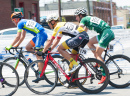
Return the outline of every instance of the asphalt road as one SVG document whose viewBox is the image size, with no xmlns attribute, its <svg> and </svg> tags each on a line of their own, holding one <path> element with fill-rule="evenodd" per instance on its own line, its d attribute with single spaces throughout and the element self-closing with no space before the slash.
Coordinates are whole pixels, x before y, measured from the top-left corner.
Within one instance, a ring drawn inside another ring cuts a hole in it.
<svg viewBox="0 0 130 96">
<path fill-rule="evenodd" d="M 79 88 L 75 89 L 68 89 L 63 86 L 57 86 L 53 91 L 48 94 L 44 95 L 45 96 L 84 96 L 89 95 L 91 94 L 88 94 L 80 90 Z M 118 89 L 113 87 L 112 88 L 109 84 L 106 89 L 101 92 L 97 94 L 92 94 L 90 95 L 93 96 L 129 96 L 130 94 L 130 87 L 125 88 L 121 89 Z M 21 86 L 20 86 L 17 91 L 13 96 L 38 96 L 38 95 L 32 92 L 27 88 L 25 84 Z"/>
</svg>

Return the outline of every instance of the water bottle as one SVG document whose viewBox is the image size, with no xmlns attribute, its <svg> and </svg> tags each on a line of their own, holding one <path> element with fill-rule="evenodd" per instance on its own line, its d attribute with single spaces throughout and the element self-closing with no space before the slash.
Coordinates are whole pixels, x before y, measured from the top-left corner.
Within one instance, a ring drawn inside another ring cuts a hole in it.
<svg viewBox="0 0 130 96">
<path fill-rule="evenodd" d="M 32 58 L 28 58 L 29 63 L 30 63 L 34 62 L 30 59 Z M 34 64 L 31 66 L 34 67 L 36 65 Z"/>
</svg>

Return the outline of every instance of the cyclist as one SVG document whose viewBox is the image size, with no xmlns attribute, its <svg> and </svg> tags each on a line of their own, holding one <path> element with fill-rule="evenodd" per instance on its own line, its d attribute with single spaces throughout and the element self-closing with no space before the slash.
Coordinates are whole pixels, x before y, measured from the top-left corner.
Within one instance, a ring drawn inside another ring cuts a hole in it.
<svg viewBox="0 0 130 96">
<path fill-rule="evenodd" d="M 79 26 L 83 28 L 85 28 L 83 29 L 87 32 L 89 30 L 93 30 L 97 32 L 98 33 L 100 34 L 98 35 L 93 37 L 89 40 L 88 44 L 87 44 L 90 49 L 95 49 L 97 50 L 92 50 L 93 53 L 95 57 L 103 62 L 104 62 L 101 56 L 103 52 L 111 40 L 114 39 L 114 34 L 112 30 L 111 30 L 109 25 L 106 22 L 99 18 L 94 16 L 87 16 L 87 10 L 84 8 L 81 7 L 77 9 L 76 10 L 74 14 L 76 16 L 76 20 L 80 23 Z M 100 67 L 102 71 L 102 76 L 101 81 L 97 84 L 100 84 L 104 82 L 106 78 L 105 73 L 103 69 L 103 68 Z M 98 43 L 98 46 L 96 47 L 93 45 L 96 44 Z"/>
<path fill-rule="evenodd" d="M 26 46 L 26 50 L 29 51 L 34 51 L 33 47 L 37 47 L 35 48 L 37 49 L 43 46 L 44 46 L 44 42 L 46 41 L 48 37 L 47 34 L 42 26 L 38 23 L 33 20 L 27 19 L 22 19 L 23 16 L 21 12 L 15 12 L 11 14 L 11 18 L 12 22 L 16 25 L 18 29 L 17 31 L 17 35 L 13 42 L 12 43 L 12 44 L 6 47 L 6 50 L 8 50 L 13 46 L 17 47 L 18 46 L 21 44 L 24 39 L 26 35 L 26 31 L 34 35 L 34 37 Z M 38 63 L 40 64 L 38 64 L 39 68 L 39 73 L 41 73 L 43 65 L 43 64 Z M 42 57 L 37 55 L 36 56 L 38 60 L 41 59 L 42 59 Z"/>
<path fill-rule="evenodd" d="M 72 54 L 77 54 L 78 49 L 79 45 L 81 47 L 83 47 L 88 43 L 89 39 L 88 34 L 82 29 L 84 28 L 79 27 L 76 25 L 72 23 L 68 22 L 59 22 L 58 17 L 56 14 L 53 14 L 48 17 L 47 18 L 48 25 L 49 25 L 51 29 L 54 29 L 53 32 L 52 36 L 48 41 L 45 46 L 43 50 L 43 53 L 45 53 L 47 49 L 51 46 L 51 48 L 52 51 L 60 41 L 63 35 L 67 35 L 71 37 L 71 38 L 68 39 L 58 46 L 58 48 L 57 48 L 60 54 L 68 60 L 70 61 L 70 66 L 69 64 L 70 70 L 69 68 L 68 74 L 72 73 L 81 66 L 81 65 L 76 62 L 66 50 L 67 49 L 71 49 L 69 48 L 73 49 L 72 52 Z M 51 45 L 53 43 L 52 47 Z M 54 43 L 53 42 L 54 40 Z"/>
</svg>

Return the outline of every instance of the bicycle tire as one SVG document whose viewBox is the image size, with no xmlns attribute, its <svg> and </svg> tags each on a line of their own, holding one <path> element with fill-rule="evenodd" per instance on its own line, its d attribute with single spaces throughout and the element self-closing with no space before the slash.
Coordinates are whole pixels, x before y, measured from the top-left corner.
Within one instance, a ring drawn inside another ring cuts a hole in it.
<svg viewBox="0 0 130 96">
<path fill-rule="evenodd" d="M 130 73 L 129 71 L 130 69 L 128 69 L 130 66 L 130 58 L 128 56 L 122 55 L 115 55 L 113 56 L 112 56 L 109 58 L 108 59 L 105 63 L 109 70 L 110 76 L 110 80 L 109 84 L 114 87 L 117 88 L 125 88 L 129 86 L 130 84 L 129 80 L 130 82 L 130 77 L 129 73 Z M 116 66 L 115 67 L 114 62 L 118 65 L 121 69 L 122 70 L 118 73 L 116 73 L 112 75 L 110 75 L 118 70 Z M 113 63 L 113 59 L 114 61 Z M 128 76 L 127 74 L 128 72 Z"/>
<path fill-rule="evenodd" d="M 24 72 L 27 66 L 27 64 L 22 59 L 19 59 L 19 64 L 20 64 L 24 66 L 24 68 L 20 66 L 20 67 L 18 66 L 16 70 L 17 70 L 19 77 L 20 80 L 19 80 L 19 86 L 20 86 L 24 84 Z M 16 63 L 17 60 L 17 57 L 10 57 L 4 60 L 3 62 L 9 63 L 8 64 L 12 65 L 14 67 L 15 64 L 14 63 Z M 23 71 L 23 74 L 21 73 L 21 70 Z M 10 86 L 12 86 L 10 85 Z M 14 65 L 13 64 L 14 64 Z M 19 68 L 18 68 L 19 67 Z M 25 68 L 25 69 L 24 68 Z"/>
<path fill-rule="evenodd" d="M 107 87 L 109 80 L 109 73 L 107 68 L 104 63 L 94 58 L 90 58 L 83 60 L 83 63 L 87 65 L 86 63 L 90 63 L 92 66 L 92 64 L 96 64 L 96 63 L 104 68 L 106 76 L 106 80 L 101 84 L 98 84 L 99 80 L 100 82 L 101 76 L 98 76 L 98 74 L 93 74 L 95 73 L 91 71 L 93 70 L 87 66 L 88 72 L 88 73 L 92 72 L 93 76 L 93 78 L 91 74 L 89 79 L 89 77 L 88 77 L 86 82 L 83 84 L 79 81 L 81 80 L 76 80 L 76 82 L 78 86 L 82 91 L 90 94 L 94 94 L 98 93 L 102 91 Z M 82 77 L 77 74 L 80 72 L 80 69 L 83 70 L 81 68 L 83 67 L 81 67 L 78 71 L 77 69 L 75 76 L 76 78 L 80 77 Z M 100 72 L 101 74 L 100 68 L 97 68 L 98 72 Z M 91 78 L 92 80 L 95 82 L 91 82 Z M 89 80 L 90 78 L 90 82 Z"/>
<path fill-rule="evenodd" d="M 46 70 L 45 69 L 45 74 L 44 75 L 45 75 L 43 80 L 40 80 L 43 82 L 40 82 L 40 81 L 36 83 L 32 82 L 32 80 L 36 79 L 35 73 L 36 72 L 32 71 L 31 66 L 34 64 L 41 63 L 39 62 L 44 63 L 44 60 L 37 60 L 33 62 L 28 66 L 27 67 L 25 71 L 24 78 L 26 86 L 30 89 L 29 90 L 33 92 L 34 93 L 41 95 L 46 94 L 50 92 L 56 87 L 58 80 L 58 74 L 56 69 L 52 63 L 50 62 L 48 62 Z M 52 81 L 50 82 L 54 81 L 53 84 L 53 85 L 48 82 L 47 80 Z M 50 70 L 53 71 L 52 74 L 46 74 L 48 72 L 50 72 Z"/>
<path fill-rule="evenodd" d="M 2 87 L 3 86 L 3 88 L 6 88 L 7 87 L 7 89 L 5 89 L 5 91 L 3 91 L 3 89 L 2 88 L 0 88 L 2 90 L 0 91 L 0 96 L 12 96 L 17 90 L 18 89 L 18 85 L 19 85 L 19 77 L 17 71 L 10 65 L 4 62 L 0 62 L 0 82 L 1 82 L 1 85 L 3 83 Z M 14 83 L 15 80 L 14 80 L 14 77 L 11 77 L 11 76 L 15 76 L 15 79 L 16 79 L 16 84 L 14 85 L 14 84 L 11 84 L 12 86 L 10 86 L 10 83 L 7 82 L 8 79 L 11 82 L 11 79 L 13 82 Z M 6 94 L 6 93 L 4 94 L 4 92 L 10 92 Z M 10 86 L 11 88 L 9 88 L 7 86 Z M 5 71 L 8 70 L 9 72 Z M 3 79 L 4 81 L 1 81 Z M 7 85 L 6 87 L 5 85 Z M 15 88 L 13 89 L 13 87 Z M 13 81 L 12 78 L 13 78 Z M 14 74 L 12 75 L 12 74 Z M 4 84 L 6 84 L 4 85 Z M 12 73 L 13 72 L 13 73 Z M 13 89 L 13 90 L 12 90 Z M 1 93 L 2 92 L 2 93 Z"/>
</svg>

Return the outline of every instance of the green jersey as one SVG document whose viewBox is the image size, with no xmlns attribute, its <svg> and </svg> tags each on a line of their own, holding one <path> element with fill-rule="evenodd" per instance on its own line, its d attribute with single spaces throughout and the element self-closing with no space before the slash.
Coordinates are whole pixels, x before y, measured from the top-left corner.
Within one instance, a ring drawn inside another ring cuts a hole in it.
<svg viewBox="0 0 130 96">
<path fill-rule="evenodd" d="M 101 19 L 97 17 L 89 16 L 85 16 L 87 17 L 83 17 L 80 22 L 80 25 L 86 26 L 89 30 L 93 30 L 96 31 L 96 32 L 101 34 L 102 33 L 104 29 L 109 28 L 111 27 L 106 23 L 106 22 Z"/>
</svg>

